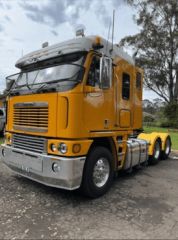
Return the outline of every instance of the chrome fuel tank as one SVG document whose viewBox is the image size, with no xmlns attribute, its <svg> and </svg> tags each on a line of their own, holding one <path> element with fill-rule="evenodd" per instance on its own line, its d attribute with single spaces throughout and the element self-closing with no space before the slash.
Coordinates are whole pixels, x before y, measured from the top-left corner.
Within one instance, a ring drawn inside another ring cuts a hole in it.
<svg viewBox="0 0 178 240">
<path fill-rule="evenodd" d="M 138 139 L 129 139 L 127 142 L 127 149 L 125 162 L 124 167 L 124 169 L 129 169 L 146 161 L 147 161 L 148 157 L 148 145 L 149 143 L 147 141 Z"/>
</svg>

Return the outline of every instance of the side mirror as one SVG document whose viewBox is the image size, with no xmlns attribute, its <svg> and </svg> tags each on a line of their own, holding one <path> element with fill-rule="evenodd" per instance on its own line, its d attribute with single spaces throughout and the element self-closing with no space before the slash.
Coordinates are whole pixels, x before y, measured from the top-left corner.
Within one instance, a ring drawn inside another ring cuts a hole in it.
<svg viewBox="0 0 178 240">
<path fill-rule="evenodd" d="M 101 57 L 100 60 L 100 79 L 99 77 L 100 84 L 100 88 L 105 89 L 107 89 L 111 87 L 112 85 L 112 59 L 107 57 Z"/>
<path fill-rule="evenodd" d="M 15 82 L 15 80 L 11 80 L 10 79 L 6 80 L 6 91 L 9 91 L 12 87 Z"/>
</svg>

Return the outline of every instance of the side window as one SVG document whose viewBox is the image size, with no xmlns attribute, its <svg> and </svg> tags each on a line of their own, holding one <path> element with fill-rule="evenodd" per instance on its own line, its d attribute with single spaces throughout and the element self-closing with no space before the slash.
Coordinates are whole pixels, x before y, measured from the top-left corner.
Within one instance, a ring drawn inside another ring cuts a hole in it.
<svg viewBox="0 0 178 240">
<path fill-rule="evenodd" d="M 122 98 L 125 100 L 129 100 L 130 96 L 130 75 L 126 73 L 123 73 L 122 80 Z"/>
<path fill-rule="evenodd" d="M 137 72 L 136 75 L 136 88 L 139 90 L 141 90 L 141 82 L 142 76 L 140 72 Z"/>
<path fill-rule="evenodd" d="M 94 56 L 92 61 L 88 75 L 87 84 L 87 85 L 95 87 L 95 86 L 99 86 L 99 81 L 100 65 L 100 58 L 96 56 Z"/>
</svg>

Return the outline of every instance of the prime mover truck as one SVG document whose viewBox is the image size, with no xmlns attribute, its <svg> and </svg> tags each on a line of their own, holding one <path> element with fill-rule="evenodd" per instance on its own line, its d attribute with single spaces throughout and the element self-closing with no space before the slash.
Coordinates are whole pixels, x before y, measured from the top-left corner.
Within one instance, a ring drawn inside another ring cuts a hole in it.
<svg viewBox="0 0 178 240">
<path fill-rule="evenodd" d="M 144 134 L 142 127 L 142 103 L 143 71 L 135 65 L 134 59 L 116 45 L 98 36 L 83 36 L 50 46 L 46 44 L 39 50 L 26 55 L 17 61 L 16 67 L 20 69 L 19 73 L 7 77 L 7 88 L 8 92 L 7 103 L 7 115 L 5 143 L 1 147 L 1 156 L 5 164 L 18 174 L 33 180 L 49 186 L 71 190 L 80 188 L 85 195 L 95 198 L 104 194 L 111 186 L 115 173 L 121 170 L 129 170 L 138 165 L 145 163 L 155 164 L 162 158 L 167 159 L 171 150 L 171 140 L 169 135 L 164 133 L 158 133 Z"/>
</svg>

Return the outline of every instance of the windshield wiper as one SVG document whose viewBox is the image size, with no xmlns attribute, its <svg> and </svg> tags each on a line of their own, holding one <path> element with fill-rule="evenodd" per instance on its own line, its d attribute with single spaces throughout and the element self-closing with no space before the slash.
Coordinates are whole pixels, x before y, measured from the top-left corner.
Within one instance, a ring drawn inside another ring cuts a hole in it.
<svg viewBox="0 0 178 240">
<path fill-rule="evenodd" d="M 51 83 L 55 83 L 59 81 L 60 80 L 53 80 L 55 81 L 46 82 L 37 89 L 36 92 L 38 93 L 44 90 L 45 86 L 46 87 Z M 56 89 L 55 90 L 57 89 L 53 87 L 52 89 Z"/>
<path fill-rule="evenodd" d="M 44 90 L 45 86 L 46 87 L 50 84 L 56 83 L 60 82 L 67 81 L 67 80 L 73 82 L 79 82 L 76 80 L 69 80 L 69 78 L 64 78 L 66 79 L 61 79 L 55 80 L 48 82 L 46 82 L 37 89 L 36 92 L 42 92 L 40 91 Z M 49 89 L 52 90 L 54 89 L 55 91 L 56 89 L 57 88 L 53 87 Z"/>
</svg>

